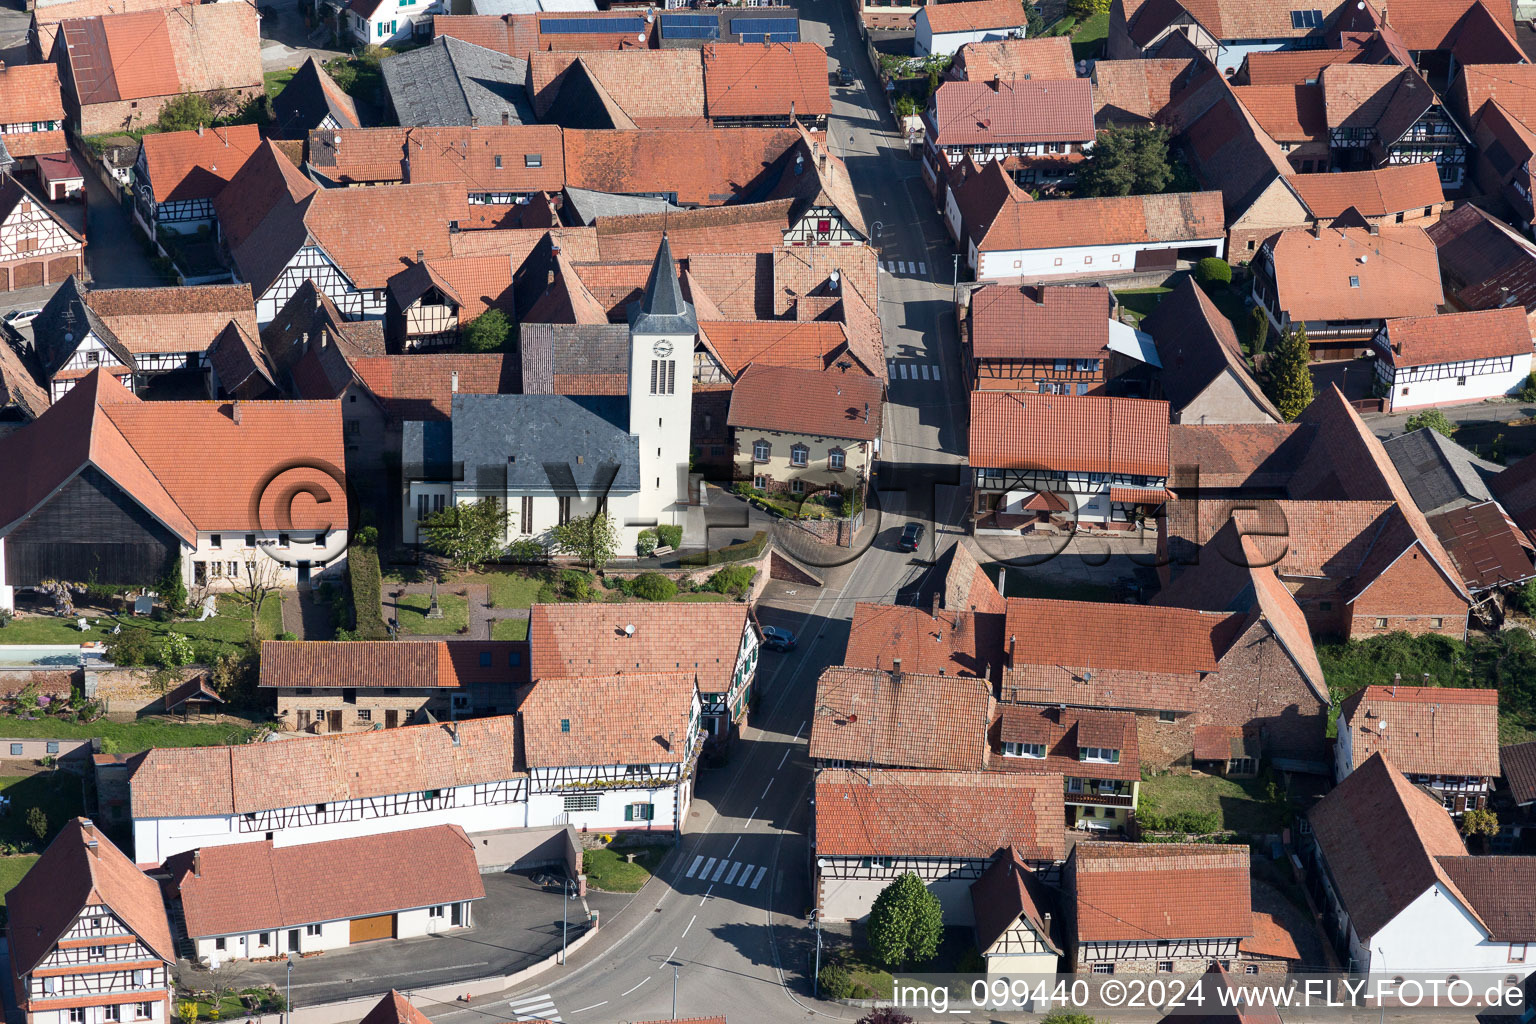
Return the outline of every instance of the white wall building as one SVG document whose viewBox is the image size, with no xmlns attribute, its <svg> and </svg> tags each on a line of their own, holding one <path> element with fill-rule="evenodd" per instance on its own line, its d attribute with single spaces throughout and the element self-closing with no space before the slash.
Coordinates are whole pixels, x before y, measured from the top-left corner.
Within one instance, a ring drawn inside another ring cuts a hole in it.
<svg viewBox="0 0 1536 1024">
<path fill-rule="evenodd" d="M 1387 320 L 1373 340 L 1376 362 L 1377 392 L 1387 400 L 1386 412 L 1395 412 L 1431 406 L 1481 401 L 1510 394 L 1526 382 L 1532 368 L 1532 338 L 1524 309 L 1519 305 L 1497 309 Z"/>
<path fill-rule="evenodd" d="M 914 19 L 915 35 L 913 52 L 916 56 L 943 55 L 952 56 L 967 43 L 1026 37 L 1027 23 L 1020 6 L 1008 0 L 964 0 L 958 3 L 936 4 L 920 7 Z"/>
</svg>

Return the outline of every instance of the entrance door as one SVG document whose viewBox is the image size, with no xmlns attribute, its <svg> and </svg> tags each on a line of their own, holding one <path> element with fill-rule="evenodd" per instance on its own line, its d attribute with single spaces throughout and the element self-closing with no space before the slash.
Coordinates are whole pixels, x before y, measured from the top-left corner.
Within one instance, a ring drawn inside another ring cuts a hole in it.
<svg viewBox="0 0 1536 1024">
<path fill-rule="evenodd" d="M 350 922 L 350 942 L 354 943 L 393 938 L 395 934 L 395 916 L 390 914 L 355 919 Z"/>
<path fill-rule="evenodd" d="M 455 927 L 461 927 L 463 924 L 463 903 L 456 902 L 451 905 L 450 917 L 451 925 Z"/>
<path fill-rule="evenodd" d="M 328 732 L 342 732 L 342 712 L 334 710 L 327 712 L 328 728 Z"/>
<path fill-rule="evenodd" d="M 291 929 L 288 933 L 288 944 L 287 951 L 292 952 L 298 952 L 300 949 L 300 929 Z"/>
<path fill-rule="evenodd" d="M 395 728 L 399 726 L 399 710 L 390 709 L 385 711 L 385 722 L 386 728 Z"/>
<path fill-rule="evenodd" d="M 301 583 L 309 581 L 310 577 L 310 563 L 307 561 L 300 561 L 297 565 L 297 581 Z"/>
</svg>

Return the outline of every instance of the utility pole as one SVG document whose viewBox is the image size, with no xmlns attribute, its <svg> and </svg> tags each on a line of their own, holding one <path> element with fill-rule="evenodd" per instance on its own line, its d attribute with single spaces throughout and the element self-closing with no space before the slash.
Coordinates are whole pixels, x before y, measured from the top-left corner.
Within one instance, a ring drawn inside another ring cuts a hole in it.
<svg viewBox="0 0 1536 1024">
<path fill-rule="evenodd" d="M 672 1011 L 671 1020 L 677 1020 L 677 994 L 678 972 L 678 966 L 675 962 L 672 964 L 674 971 L 674 981 L 672 993 Z"/>
<path fill-rule="evenodd" d="M 568 911 L 570 899 L 570 879 L 564 879 L 562 890 L 563 900 L 562 929 L 562 945 L 560 965 L 564 966 L 566 962 L 566 957 L 568 934 Z"/>
<path fill-rule="evenodd" d="M 819 920 L 817 910 L 811 910 L 811 921 L 815 934 L 816 943 L 815 956 L 815 970 L 813 976 L 813 996 L 819 999 L 819 968 L 822 943 L 819 927 Z"/>
<path fill-rule="evenodd" d="M 292 951 L 290 951 L 287 960 L 287 982 L 286 986 L 287 992 L 285 999 L 285 1024 L 292 1024 L 291 1019 L 292 1008 L 291 993 L 291 979 L 294 960 Z"/>
</svg>

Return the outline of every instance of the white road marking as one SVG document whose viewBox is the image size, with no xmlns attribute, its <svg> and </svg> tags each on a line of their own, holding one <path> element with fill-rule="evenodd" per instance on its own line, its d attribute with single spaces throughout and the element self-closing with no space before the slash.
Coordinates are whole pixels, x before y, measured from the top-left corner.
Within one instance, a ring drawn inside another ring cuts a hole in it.
<svg viewBox="0 0 1536 1024">
<path fill-rule="evenodd" d="M 706 880 L 711 870 L 717 862 L 717 858 L 710 858 L 699 875 L 699 880 Z"/>
<path fill-rule="evenodd" d="M 940 380 L 940 367 L 936 364 L 932 367 L 933 373 L 933 379 L 936 381 Z"/>
<path fill-rule="evenodd" d="M 724 880 L 725 884 L 730 885 L 735 883 L 735 878 L 743 865 L 739 861 L 732 865 L 730 872 Z M 751 871 L 750 867 L 748 867 L 747 871 Z"/>
<path fill-rule="evenodd" d="M 761 883 L 766 873 L 766 866 L 760 867 L 750 887 L 751 889 L 756 890 Z"/>
<path fill-rule="evenodd" d="M 789 756 L 790 750 L 786 749 L 779 765 L 778 768 L 782 769 L 787 758 Z"/>
<path fill-rule="evenodd" d="M 929 379 L 929 366 L 925 364 L 920 367 L 921 377 L 925 381 Z"/>
<path fill-rule="evenodd" d="M 695 856 L 695 858 L 685 877 L 692 878 L 705 858 L 701 855 Z"/>
<path fill-rule="evenodd" d="M 797 741 L 801 732 L 804 728 L 807 723 L 803 721 L 798 729 L 793 741 Z"/>
<path fill-rule="evenodd" d="M 700 902 L 701 907 L 710 897 L 711 892 L 712 894 L 713 885 L 711 885 L 704 895 Z"/>
<path fill-rule="evenodd" d="M 899 374 L 901 379 L 907 379 L 908 375 L 908 366 L 905 364 L 900 364 L 899 369 Z"/>
<path fill-rule="evenodd" d="M 603 1005 L 607 1005 L 608 1000 L 572 1011 L 574 1013 L 579 1013 L 584 1012 L 587 1010 L 594 1009 Z"/>
<path fill-rule="evenodd" d="M 772 779 L 770 779 L 768 785 L 766 786 L 760 799 L 765 798 L 772 784 Z"/>
<path fill-rule="evenodd" d="M 674 957 L 679 947 L 675 946 L 673 950 L 669 955 L 667 959 L 670 960 Z"/>
<path fill-rule="evenodd" d="M 754 806 L 752 811 L 746 820 L 746 824 L 750 824 L 755 817 L 758 806 Z"/>
<path fill-rule="evenodd" d="M 650 976 L 646 976 L 641 982 L 621 994 L 621 996 L 627 996 L 641 987 L 650 980 Z"/>
<path fill-rule="evenodd" d="M 918 270 L 916 271 L 920 274 L 925 275 L 927 272 L 925 263 L 919 262 L 917 265 Z"/>
<path fill-rule="evenodd" d="M 548 993 L 542 995 L 530 997 L 509 1004 L 509 1013 L 513 1022 L 544 1020 L 555 1022 L 561 1021 L 553 1000 Z"/>
<path fill-rule="evenodd" d="M 710 880 L 711 883 L 719 881 L 729 865 L 729 861 L 722 859 L 719 864 Z"/>
<path fill-rule="evenodd" d="M 739 835 L 733 844 L 733 845 L 730 851 L 728 851 L 727 857 L 732 856 L 736 847 L 739 843 L 741 837 Z"/>
<path fill-rule="evenodd" d="M 682 934 L 681 938 L 685 938 L 692 925 L 696 920 L 696 914 L 691 919 L 689 923 Z"/>
</svg>

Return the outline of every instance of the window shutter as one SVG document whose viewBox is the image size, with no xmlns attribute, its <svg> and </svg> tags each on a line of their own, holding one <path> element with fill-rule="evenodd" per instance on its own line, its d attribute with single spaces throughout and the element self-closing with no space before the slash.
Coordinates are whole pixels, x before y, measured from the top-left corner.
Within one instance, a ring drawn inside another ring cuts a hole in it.
<svg viewBox="0 0 1536 1024">
<path fill-rule="evenodd" d="M 634 814 L 635 806 L 631 804 L 632 805 L 626 805 L 625 810 L 625 821 L 634 821 Z"/>
</svg>

